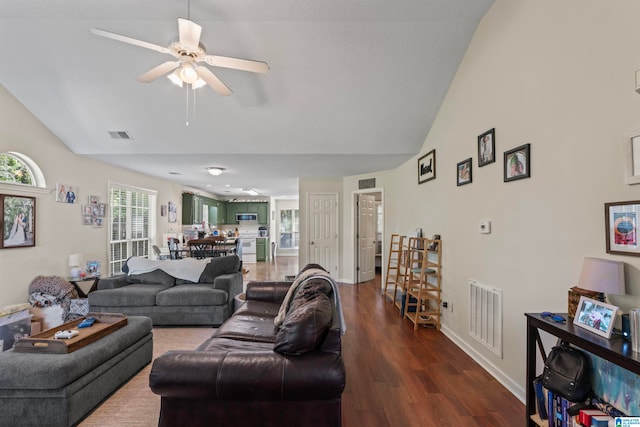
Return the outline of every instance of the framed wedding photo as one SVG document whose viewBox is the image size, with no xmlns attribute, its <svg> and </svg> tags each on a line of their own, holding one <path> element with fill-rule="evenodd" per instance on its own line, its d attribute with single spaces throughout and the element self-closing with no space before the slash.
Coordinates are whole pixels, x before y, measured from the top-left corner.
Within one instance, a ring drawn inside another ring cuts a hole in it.
<svg viewBox="0 0 640 427">
<path fill-rule="evenodd" d="M 638 235 L 638 221 L 640 217 L 640 201 L 623 202 L 605 203 L 605 223 L 606 245 L 606 253 L 635 256 L 640 256 L 640 243 Z"/>
<path fill-rule="evenodd" d="M 457 186 L 468 184 L 472 182 L 472 160 L 473 159 L 469 158 L 463 161 L 462 161 L 457 164 Z"/>
<path fill-rule="evenodd" d="M 530 144 L 526 144 L 504 152 L 504 182 L 507 182 L 531 177 L 530 176 Z"/>
<path fill-rule="evenodd" d="M 495 127 L 489 130 L 478 136 L 478 168 L 495 162 Z"/>
<path fill-rule="evenodd" d="M 418 163 L 418 184 L 421 184 L 427 182 L 436 178 L 436 153 L 434 149 L 419 158 Z"/>
<path fill-rule="evenodd" d="M 578 305 L 574 319 L 573 325 L 583 328 L 608 339 L 610 338 L 613 328 L 618 307 L 596 300 L 581 296 Z"/>
<path fill-rule="evenodd" d="M 35 228 L 36 201 L 35 197 L 5 195 L 0 195 L 0 220 L 2 232 L 2 237 L 0 244 L 1 249 L 21 247 L 30 247 L 35 246 L 36 237 Z"/>
</svg>

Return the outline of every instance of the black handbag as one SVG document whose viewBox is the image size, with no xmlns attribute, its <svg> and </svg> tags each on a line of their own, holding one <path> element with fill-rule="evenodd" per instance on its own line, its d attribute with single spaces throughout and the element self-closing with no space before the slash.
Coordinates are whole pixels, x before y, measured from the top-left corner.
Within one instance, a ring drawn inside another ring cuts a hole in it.
<svg viewBox="0 0 640 427">
<path fill-rule="evenodd" d="M 542 378 L 543 386 L 549 390 L 560 395 L 569 401 L 574 402 L 581 402 L 585 400 L 591 392 L 590 375 L 590 367 L 589 358 L 581 351 L 571 347 L 566 343 L 561 341 L 559 344 L 552 348 L 549 354 L 546 358 Z"/>
</svg>

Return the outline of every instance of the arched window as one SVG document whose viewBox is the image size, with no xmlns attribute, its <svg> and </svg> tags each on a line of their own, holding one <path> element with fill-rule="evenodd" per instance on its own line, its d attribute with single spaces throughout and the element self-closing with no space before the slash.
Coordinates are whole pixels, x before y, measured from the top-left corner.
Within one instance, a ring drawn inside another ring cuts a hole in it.
<svg viewBox="0 0 640 427">
<path fill-rule="evenodd" d="M 34 187 L 44 189 L 46 185 L 43 173 L 34 161 L 27 156 L 23 154 L 15 152 L 5 152 L 0 154 L 0 186 L 6 188 L 5 184 L 11 185 L 16 184 L 21 186 Z"/>
<path fill-rule="evenodd" d="M 34 178 L 32 173 L 28 166 L 16 156 L 6 153 L 2 153 L 0 156 L 0 181 L 10 183 L 30 185 L 34 185 Z"/>
</svg>

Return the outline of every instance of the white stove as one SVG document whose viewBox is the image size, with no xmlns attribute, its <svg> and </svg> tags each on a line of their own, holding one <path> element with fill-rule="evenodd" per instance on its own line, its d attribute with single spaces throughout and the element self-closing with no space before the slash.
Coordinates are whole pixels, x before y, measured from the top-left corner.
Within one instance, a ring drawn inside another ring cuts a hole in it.
<svg viewBox="0 0 640 427">
<path fill-rule="evenodd" d="M 241 246 L 242 259 L 243 263 L 256 263 L 256 239 L 259 235 L 259 232 L 257 222 L 253 221 L 240 221 L 238 228 L 239 237 Z"/>
</svg>

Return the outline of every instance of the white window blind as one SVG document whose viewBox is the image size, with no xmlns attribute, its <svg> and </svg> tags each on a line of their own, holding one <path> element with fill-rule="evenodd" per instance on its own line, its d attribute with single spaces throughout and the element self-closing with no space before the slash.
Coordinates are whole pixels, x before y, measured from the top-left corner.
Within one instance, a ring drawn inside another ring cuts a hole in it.
<svg viewBox="0 0 640 427">
<path fill-rule="evenodd" d="M 148 258 L 155 233 L 156 213 L 155 204 L 156 192 L 117 184 L 110 184 L 110 229 L 109 270 L 110 275 L 119 274 L 125 261 L 131 256 L 135 256 Z"/>
</svg>

